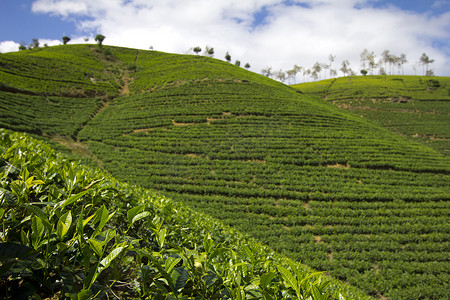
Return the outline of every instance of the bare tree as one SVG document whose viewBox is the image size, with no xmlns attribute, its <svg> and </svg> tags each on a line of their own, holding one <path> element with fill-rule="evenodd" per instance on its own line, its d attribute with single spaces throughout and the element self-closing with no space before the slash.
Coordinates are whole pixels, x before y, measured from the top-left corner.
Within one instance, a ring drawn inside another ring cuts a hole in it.
<svg viewBox="0 0 450 300">
<path fill-rule="evenodd" d="M 304 68 L 303 70 L 304 82 L 306 81 L 306 76 L 310 77 L 309 76 L 311 75 L 311 71 L 308 67 L 308 69 Z"/>
<path fill-rule="evenodd" d="M 297 65 L 293 65 L 295 66 L 290 70 L 286 71 L 287 77 L 288 80 L 290 84 L 294 84 L 297 73 L 301 72 L 302 69 L 303 68 Z"/>
<path fill-rule="evenodd" d="M 329 69 L 329 65 L 325 63 L 322 63 L 321 65 L 322 69 L 324 72 L 324 79 L 326 79 L 326 74 L 327 72 L 325 71 Z"/>
<path fill-rule="evenodd" d="M 368 54 L 367 59 L 369 67 L 370 68 L 372 77 L 373 77 L 373 73 L 374 69 L 379 65 L 376 62 L 376 56 L 373 51 L 372 52 Z"/>
<path fill-rule="evenodd" d="M 364 49 L 360 55 L 361 67 L 364 70 L 368 68 L 369 62 L 368 57 L 370 54 L 369 50 L 365 49 Z"/>
<path fill-rule="evenodd" d="M 316 83 L 317 79 L 318 81 L 319 73 L 317 71 L 317 70 L 312 69 L 314 70 L 311 72 L 311 75 Z"/>
<path fill-rule="evenodd" d="M 336 57 L 336 55 L 330 54 L 328 58 L 330 63 L 329 62 L 330 78 L 332 78 L 333 77 L 332 72 L 332 64 L 334 61 Z M 334 77 L 336 75 L 335 73 Z"/>
<path fill-rule="evenodd" d="M 393 74 L 394 72 L 394 68 L 396 65 L 400 65 L 398 64 L 399 60 L 399 57 L 395 56 L 396 55 L 391 55 L 389 59 L 390 69 L 390 74 Z"/>
<path fill-rule="evenodd" d="M 330 69 L 330 77 L 333 78 L 337 76 L 337 71 L 334 69 Z"/>
<path fill-rule="evenodd" d="M 426 66 L 426 73 L 423 74 L 429 76 L 430 74 L 428 68 L 429 64 L 434 62 L 434 59 L 430 59 L 424 52 L 420 58 L 420 64 L 422 64 L 423 68 Z"/>
<path fill-rule="evenodd" d="M 39 40 L 35 38 L 32 39 L 32 44 L 29 46 L 32 46 L 32 48 L 39 48 L 40 42 L 39 44 Z"/>
<path fill-rule="evenodd" d="M 278 71 L 274 72 L 274 76 L 280 81 L 284 83 L 286 80 L 286 73 L 281 69 Z"/>
<path fill-rule="evenodd" d="M 381 60 L 384 64 L 384 69 L 386 73 L 387 64 L 390 60 L 391 54 L 390 56 L 389 50 L 384 50 L 381 55 Z"/>
<path fill-rule="evenodd" d="M 406 58 L 406 55 L 403 53 L 402 53 L 399 58 L 399 63 L 401 67 L 402 71 L 402 75 L 404 75 L 404 72 L 403 65 L 408 62 Z"/>
<path fill-rule="evenodd" d="M 261 70 L 261 74 L 267 77 L 271 77 L 272 75 L 272 67 L 267 66 Z"/>
<path fill-rule="evenodd" d="M 313 65 L 312 69 L 312 73 L 310 73 L 314 76 L 313 77 L 317 82 L 317 80 L 320 76 L 320 73 L 322 69 L 322 64 L 321 64 L 318 62 L 317 62 Z"/>
<path fill-rule="evenodd" d="M 294 80 L 295 82 L 295 77 L 296 73 L 294 69 L 290 69 L 292 70 L 288 70 L 286 71 L 287 77 L 287 81 L 288 79 L 289 84 L 293 84 Z"/>
<path fill-rule="evenodd" d="M 341 68 L 340 69 L 344 75 L 345 77 L 348 73 L 349 75 L 351 70 L 349 67 L 350 64 L 348 60 L 344 60 L 341 65 Z"/>
</svg>

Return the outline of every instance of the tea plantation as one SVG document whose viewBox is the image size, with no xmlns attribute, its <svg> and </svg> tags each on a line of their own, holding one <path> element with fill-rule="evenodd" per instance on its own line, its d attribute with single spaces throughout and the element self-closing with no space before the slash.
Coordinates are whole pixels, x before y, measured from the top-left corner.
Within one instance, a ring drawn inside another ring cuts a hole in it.
<svg viewBox="0 0 450 300">
<path fill-rule="evenodd" d="M 341 108 L 352 111 L 359 115 L 374 121 L 397 133 L 428 145 L 448 156 L 450 149 L 450 137 L 448 128 L 450 123 L 450 77 L 396 76 L 358 76 L 360 77 L 341 78 L 326 80 L 315 83 L 305 83 L 294 86 L 306 94 L 320 97 L 331 102 Z"/>
<path fill-rule="evenodd" d="M 328 95 L 327 100 L 319 99 L 319 85 L 299 86 L 300 91 L 227 63 L 209 58 L 111 47 L 104 47 L 102 51 L 93 46 L 65 46 L 0 56 L 1 91 L 1 126 L 46 137 L 71 136 L 105 170 L 120 180 L 153 190 L 178 202 L 249 235 L 279 253 L 346 282 L 377 298 L 406 299 L 446 299 L 449 290 L 450 176 L 450 159 L 432 147 L 404 137 L 370 120 L 337 107 L 328 101 L 355 101 Z M 36 81 L 54 75 L 36 61 L 51 59 L 55 74 L 61 71 L 60 79 L 81 87 L 74 90 L 69 83 L 61 84 L 58 91 L 50 88 L 54 81 L 42 87 Z M 431 100 L 443 97 L 441 88 L 427 91 L 408 89 L 409 97 L 439 103 L 440 111 L 449 111 L 446 102 Z M 446 119 L 443 115 L 440 122 L 430 124 L 436 134 L 448 134 L 445 128 Z M 415 77 L 397 77 L 405 81 L 430 79 Z M 68 64 L 73 65 L 73 72 L 64 74 Z M 360 298 L 353 292 L 344 295 L 349 298 Z M 283 268 L 280 272 L 273 280 L 282 280 Z M 442 87 L 448 78 L 437 78 Z M 362 81 L 358 88 L 366 93 L 365 86 Z M 57 121 L 49 117 L 62 116 Z"/>
</svg>

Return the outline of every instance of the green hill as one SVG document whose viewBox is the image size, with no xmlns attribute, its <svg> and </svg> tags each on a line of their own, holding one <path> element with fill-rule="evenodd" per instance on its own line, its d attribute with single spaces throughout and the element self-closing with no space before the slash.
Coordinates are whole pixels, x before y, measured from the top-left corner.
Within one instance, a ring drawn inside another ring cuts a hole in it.
<svg viewBox="0 0 450 300">
<path fill-rule="evenodd" d="M 356 77 L 330 79 L 314 83 L 299 84 L 294 86 L 306 94 L 320 97 L 344 109 L 349 110 L 376 122 L 399 134 L 428 145 L 446 155 L 450 152 L 450 134 L 448 129 L 450 122 L 450 77 L 399 76 L 360 76 Z"/>
<path fill-rule="evenodd" d="M 310 90 L 301 87 L 301 93 L 292 88 L 224 62 L 209 58 L 111 47 L 104 47 L 102 52 L 93 46 L 62 46 L 23 53 L 0 55 L 1 102 L 0 113 L 3 127 L 47 136 L 78 147 L 80 153 L 94 159 L 117 179 L 155 190 L 194 209 L 208 214 L 266 244 L 276 251 L 360 288 L 372 296 L 399 299 L 441 299 L 447 297 L 449 277 L 448 243 L 450 199 L 449 179 L 450 159 L 432 148 L 398 135 L 379 125 L 310 95 Z M 45 61 L 55 55 L 54 74 L 35 61 Z M 58 90 L 52 90 L 52 78 L 73 83 L 74 88 L 64 82 Z M 37 85 L 38 79 L 47 82 L 49 87 Z M 48 116 L 62 115 L 55 123 Z M 69 61 L 74 72 L 65 73 Z M 56 62 L 59 57 L 66 57 L 61 65 Z M 28 73 L 27 64 L 34 70 Z M 91 73 L 85 71 L 92 64 Z"/>
</svg>

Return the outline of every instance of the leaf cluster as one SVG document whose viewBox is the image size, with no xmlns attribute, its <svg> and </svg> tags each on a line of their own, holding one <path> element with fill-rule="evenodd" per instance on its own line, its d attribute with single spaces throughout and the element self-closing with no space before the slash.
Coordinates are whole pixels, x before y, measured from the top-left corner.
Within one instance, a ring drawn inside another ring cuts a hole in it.
<svg viewBox="0 0 450 300">
<path fill-rule="evenodd" d="M 0 248 L 2 288 L 1 292 L 6 298 L 29 297 L 45 298 L 59 295 L 74 299 L 87 299 L 111 296 L 128 298 L 177 299 L 279 299 L 289 297 L 328 299 L 332 293 L 327 287 L 330 281 L 321 279 L 320 274 L 306 272 L 288 260 L 278 260 L 258 244 L 244 242 L 237 247 L 223 242 L 217 242 L 207 233 L 195 238 L 182 232 L 199 229 L 181 227 L 175 221 L 178 211 L 164 199 L 145 200 L 132 193 L 137 189 L 119 183 L 99 173 L 89 171 L 54 154 L 48 146 L 22 135 L 1 130 L 0 135 L 1 158 L 0 175 L 1 181 L 0 196 L 2 223 Z M 343 298 L 340 293 L 336 292 L 335 296 Z"/>
</svg>

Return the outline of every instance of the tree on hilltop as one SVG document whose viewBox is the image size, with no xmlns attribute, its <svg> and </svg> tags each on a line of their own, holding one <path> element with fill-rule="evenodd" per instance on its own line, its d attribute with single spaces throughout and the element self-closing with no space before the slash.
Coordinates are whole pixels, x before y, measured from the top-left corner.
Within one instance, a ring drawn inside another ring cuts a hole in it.
<svg viewBox="0 0 450 300">
<path fill-rule="evenodd" d="M 213 57 L 214 53 L 214 48 L 212 47 L 206 46 L 205 49 L 205 55 L 210 56 L 208 57 Z"/>
<path fill-rule="evenodd" d="M 336 73 L 336 71 L 332 69 L 332 64 L 334 61 L 336 57 L 336 55 L 331 54 L 330 53 L 328 58 L 330 63 L 329 66 L 330 73 L 330 77 L 331 79 L 333 77 L 332 73 L 334 73 L 331 71 L 335 71 L 333 72 Z"/>
<path fill-rule="evenodd" d="M 370 54 L 370 52 L 366 49 L 364 49 L 362 53 L 360 55 L 361 66 L 364 71 L 367 67 L 369 63 L 368 61 L 368 57 Z"/>
<path fill-rule="evenodd" d="M 351 69 L 349 67 L 350 64 L 348 60 L 344 60 L 342 63 L 340 70 L 341 70 L 345 77 L 348 73 L 350 76 L 351 72 Z"/>
<path fill-rule="evenodd" d="M 390 60 L 391 54 L 390 56 L 389 50 L 384 50 L 381 55 L 381 61 L 379 61 L 384 63 L 384 70 L 386 73 L 387 65 L 387 64 Z"/>
<path fill-rule="evenodd" d="M 295 77 L 297 72 L 293 69 L 286 71 L 287 77 L 289 83 L 292 84 L 295 82 Z"/>
<path fill-rule="evenodd" d="M 423 68 L 426 66 L 426 73 L 423 74 L 429 76 L 433 74 L 432 72 L 429 72 L 428 68 L 429 64 L 434 62 L 434 59 L 430 59 L 424 52 L 420 58 L 420 64 L 422 64 Z"/>
<path fill-rule="evenodd" d="M 34 38 L 32 40 L 32 45 L 31 43 L 30 47 L 35 48 L 39 48 L 39 46 L 40 44 L 38 39 Z"/>
<path fill-rule="evenodd" d="M 246 68 L 244 69 L 248 69 L 247 70 L 251 67 L 249 63 L 247 62 L 244 67 Z"/>
<path fill-rule="evenodd" d="M 302 71 L 302 67 L 298 66 L 299 65 L 294 65 L 293 69 L 286 71 L 287 77 L 289 81 L 291 84 L 295 83 L 295 79 L 297 74 L 298 73 Z"/>
<path fill-rule="evenodd" d="M 403 65 L 408 62 L 406 58 L 406 55 L 402 53 L 399 58 L 399 63 L 401 67 L 402 71 L 402 75 L 404 75 L 404 72 Z"/>
<path fill-rule="evenodd" d="M 236 60 L 235 63 L 236 66 L 240 67 L 241 62 L 239 61 L 241 60 Z"/>
<path fill-rule="evenodd" d="M 313 65 L 312 69 L 312 73 L 311 73 L 313 77 L 315 80 L 316 82 L 317 80 L 320 76 L 320 72 L 322 71 L 322 64 L 321 64 L 318 62 L 317 62 Z"/>
<path fill-rule="evenodd" d="M 278 71 L 274 72 L 274 76 L 280 81 L 283 83 L 286 81 L 286 73 L 281 69 Z"/>
<path fill-rule="evenodd" d="M 201 47 L 197 46 L 193 48 L 193 52 L 195 52 L 198 56 L 198 53 L 202 51 Z"/>
<path fill-rule="evenodd" d="M 64 45 L 66 45 L 71 39 L 67 36 L 63 36 L 62 39 Z"/>
<path fill-rule="evenodd" d="M 303 77 L 304 77 L 303 81 L 306 82 L 306 78 L 308 75 L 308 78 L 311 74 L 311 70 L 308 68 L 309 69 L 304 68 L 303 71 Z"/>
<path fill-rule="evenodd" d="M 19 51 L 27 50 L 26 43 L 23 41 L 21 41 L 19 47 Z"/>
<path fill-rule="evenodd" d="M 95 40 L 98 44 L 100 48 L 101 46 L 102 48 L 102 44 L 105 38 L 105 36 L 101 34 L 97 34 L 99 35 L 96 35 Z"/>
<path fill-rule="evenodd" d="M 226 61 L 230 63 L 231 61 L 231 56 L 227 50 L 225 57 Z"/>
<path fill-rule="evenodd" d="M 272 75 L 272 67 L 266 66 L 268 67 L 263 68 L 261 71 L 262 75 L 263 75 L 267 77 L 271 77 Z"/>
</svg>

